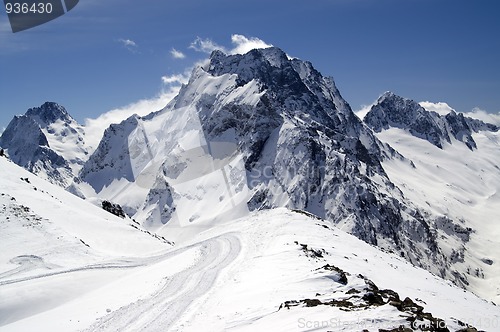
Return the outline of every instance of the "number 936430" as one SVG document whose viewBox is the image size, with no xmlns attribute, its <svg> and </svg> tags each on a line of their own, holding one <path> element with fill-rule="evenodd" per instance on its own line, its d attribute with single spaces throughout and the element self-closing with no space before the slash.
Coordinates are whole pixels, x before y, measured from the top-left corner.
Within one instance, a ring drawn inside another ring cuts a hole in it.
<svg viewBox="0 0 500 332">
<path fill-rule="evenodd" d="M 22 3 L 17 2 L 13 3 L 5 3 L 5 7 L 7 14 L 51 14 L 53 10 L 53 6 L 52 3 L 45 3 L 41 2 L 37 3 Z"/>
</svg>

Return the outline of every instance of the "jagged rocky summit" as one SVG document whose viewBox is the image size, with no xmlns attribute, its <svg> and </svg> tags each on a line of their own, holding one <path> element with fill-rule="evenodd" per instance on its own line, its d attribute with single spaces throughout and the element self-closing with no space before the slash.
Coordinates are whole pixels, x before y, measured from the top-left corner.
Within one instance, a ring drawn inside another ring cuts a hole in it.
<svg viewBox="0 0 500 332">
<path fill-rule="evenodd" d="M 426 140 L 441 149 L 445 143 L 451 143 L 452 138 L 464 143 L 471 150 L 477 148 L 476 143 L 471 134 L 481 131 L 498 131 L 498 127 L 492 124 L 485 123 L 479 120 L 464 116 L 463 114 L 452 111 L 443 116 L 435 112 L 429 112 L 416 102 L 412 100 L 398 96 L 390 92 L 385 92 L 377 101 L 364 118 L 365 123 L 377 132 L 393 127 L 407 130 L 412 135 Z"/>
</svg>

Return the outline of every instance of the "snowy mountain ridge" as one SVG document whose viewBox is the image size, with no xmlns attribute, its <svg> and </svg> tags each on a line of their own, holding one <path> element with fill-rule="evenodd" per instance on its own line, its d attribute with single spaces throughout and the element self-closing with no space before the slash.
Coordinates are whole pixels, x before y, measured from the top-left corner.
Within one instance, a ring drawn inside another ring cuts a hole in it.
<svg viewBox="0 0 500 332">
<path fill-rule="evenodd" d="M 406 129 L 413 135 L 420 138 L 425 139 L 437 147 L 442 148 L 445 142 L 450 143 L 452 137 L 462 142 L 471 150 L 477 148 L 476 143 L 471 135 L 480 131 L 491 131 L 495 132 L 499 130 L 497 126 L 475 119 L 463 116 L 463 114 L 452 111 L 446 115 L 442 116 L 435 112 L 429 112 L 416 102 L 412 100 L 400 97 L 390 92 L 385 92 L 377 101 L 364 118 L 364 122 L 367 124 L 376 132 L 389 129 L 390 127 Z"/>
</svg>

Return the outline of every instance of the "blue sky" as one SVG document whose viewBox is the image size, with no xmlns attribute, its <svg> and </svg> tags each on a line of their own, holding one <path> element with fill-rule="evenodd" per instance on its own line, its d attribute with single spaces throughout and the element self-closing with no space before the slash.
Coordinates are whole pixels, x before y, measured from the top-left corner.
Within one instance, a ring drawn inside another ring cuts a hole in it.
<svg viewBox="0 0 500 332">
<path fill-rule="evenodd" d="M 333 76 L 339 89 L 354 110 L 371 103 L 383 92 L 389 90 L 418 101 L 446 102 L 458 111 L 469 112 L 475 107 L 498 114 L 500 108 L 500 3 L 496 0 L 300 0 L 275 1 L 193 0 L 172 1 L 168 0 L 80 0 L 80 4 L 67 14 L 42 26 L 14 34 L 10 30 L 5 12 L 0 13 L 0 129 L 8 124 L 13 115 L 24 113 L 29 107 L 38 106 L 47 100 L 63 104 L 81 124 L 85 118 L 95 118 L 108 111 L 142 100 L 154 99 L 170 88 L 161 78 L 185 73 L 196 62 L 209 56 L 190 47 L 195 40 L 217 44 L 229 50 L 236 46 L 230 41 L 233 34 L 257 38 L 282 49 L 292 56 L 311 61 L 324 75 Z"/>
</svg>

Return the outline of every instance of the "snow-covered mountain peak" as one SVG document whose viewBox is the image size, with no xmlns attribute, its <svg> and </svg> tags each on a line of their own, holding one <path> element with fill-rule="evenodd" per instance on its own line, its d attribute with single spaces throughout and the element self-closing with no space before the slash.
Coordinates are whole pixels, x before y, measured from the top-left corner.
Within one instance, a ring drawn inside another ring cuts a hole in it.
<svg viewBox="0 0 500 332">
<path fill-rule="evenodd" d="M 0 146 L 5 149 L 15 163 L 52 182 L 67 187 L 72 183 L 75 176 L 87 158 L 88 149 L 85 143 L 85 136 L 84 129 L 69 114 L 64 107 L 54 102 L 47 102 L 39 107 L 30 108 L 24 115 L 14 117 L 0 138 Z"/>
<path fill-rule="evenodd" d="M 266 87 L 290 86 L 300 90 L 301 86 L 301 81 L 306 75 L 310 73 L 313 68 L 311 64 L 297 59 L 289 59 L 285 52 L 275 46 L 269 48 L 252 50 L 245 54 L 226 55 L 220 51 L 214 51 L 210 59 L 210 63 L 207 70 L 211 75 L 218 76 L 225 74 L 234 74 L 238 75 L 238 82 L 242 85 L 254 79 L 258 80 Z M 298 64 L 302 65 L 300 69 Z"/>
<path fill-rule="evenodd" d="M 379 96 L 377 100 L 380 101 L 384 99 L 389 98 L 395 95 L 393 92 L 388 90 L 389 91 L 386 91 Z"/>
<path fill-rule="evenodd" d="M 424 108 L 414 101 L 408 98 L 405 98 L 394 93 L 390 91 L 385 91 L 377 100 L 377 104 L 381 104 L 389 106 L 390 105 L 403 105 L 407 108 L 400 108 L 393 111 L 401 111 L 406 113 L 410 113 L 410 111 L 416 112 L 420 112 L 422 113 L 426 111 Z"/>
<path fill-rule="evenodd" d="M 286 53 L 284 51 L 277 47 L 272 47 L 268 48 L 262 49 L 257 49 L 253 51 L 260 51 L 260 52 L 264 57 L 272 66 L 280 68 L 281 67 L 285 64 L 289 62 L 290 60 Z"/>
<path fill-rule="evenodd" d="M 397 102 L 395 101 L 404 102 L 404 101 L 406 98 L 401 97 L 397 95 L 391 91 L 387 91 L 382 94 L 381 94 L 377 100 L 377 103 L 382 103 L 386 101 L 387 99 L 387 102 Z"/>
<path fill-rule="evenodd" d="M 213 51 L 208 68 L 208 72 L 216 77 L 225 74 L 234 74 L 238 75 L 238 80 L 239 84 L 243 85 L 253 79 L 259 79 L 262 83 L 269 84 L 273 83 L 273 79 L 272 71 L 278 69 L 289 66 L 289 61 L 285 53 L 277 47 L 263 49 L 254 49 L 245 54 L 226 55 L 220 51 Z"/>
<path fill-rule="evenodd" d="M 376 132 L 393 128 L 399 128 L 407 131 L 417 137 L 428 141 L 437 147 L 442 149 L 445 143 L 451 144 L 453 139 L 463 142 L 470 150 L 475 149 L 477 146 L 471 134 L 482 130 L 495 131 L 499 130 L 495 125 L 487 124 L 479 120 L 465 117 L 460 113 L 452 111 L 443 117 L 434 111 L 429 111 L 413 100 L 399 96 L 391 92 L 385 92 L 378 99 L 376 104 L 372 106 L 370 110 L 364 118 L 364 122 Z"/>
<path fill-rule="evenodd" d="M 267 47 L 269 48 L 253 49 L 248 52 L 244 54 L 235 54 L 227 55 L 220 50 L 215 50 L 211 53 L 210 58 L 210 62 L 225 62 L 224 64 L 226 65 L 234 61 L 242 61 L 242 58 L 244 63 L 253 62 L 257 60 L 263 60 L 267 61 L 271 65 L 279 68 L 290 60 L 284 51 L 277 47 Z"/>
<path fill-rule="evenodd" d="M 359 133 L 360 122 L 354 115 L 350 107 L 340 94 L 332 78 L 321 75 L 310 62 L 305 61 L 295 58 L 289 58 L 284 51 L 276 47 L 261 49 L 254 49 L 245 54 L 226 55 L 220 51 L 213 52 L 206 70 L 213 78 L 228 74 L 236 76 L 236 87 L 243 86 L 252 81 L 257 82 L 260 92 L 264 92 L 264 100 L 276 98 L 279 104 L 276 109 L 276 115 L 291 118 L 298 118 L 308 123 L 312 121 L 324 124 L 329 121 L 329 126 L 343 125 L 344 130 L 354 130 L 348 134 L 356 137 Z"/>
<path fill-rule="evenodd" d="M 46 102 L 39 107 L 29 108 L 25 115 L 31 118 L 37 122 L 42 127 L 46 127 L 51 124 L 56 122 L 59 120 L 68 123 L 68 124 L 75 121 L 69 114 L 66 109 L 62 106 L 54 102 Z"/>
</svg>

